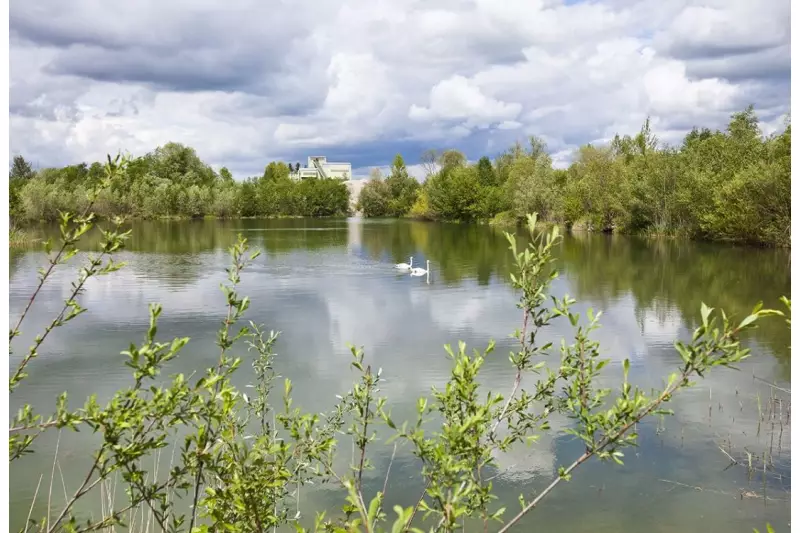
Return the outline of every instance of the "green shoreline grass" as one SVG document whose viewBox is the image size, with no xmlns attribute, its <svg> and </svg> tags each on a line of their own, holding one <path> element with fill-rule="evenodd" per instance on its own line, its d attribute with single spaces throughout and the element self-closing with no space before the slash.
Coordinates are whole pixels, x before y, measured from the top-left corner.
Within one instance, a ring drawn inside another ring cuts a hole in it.
<svg viewBox="0 0 800 533">
<path fill-rule="evenodd" d="M 12 225 L 9 230 L 9 247 L 27 247 L 35 245 L 40 242 L 40 239 L 36 238 L 28 231 L 17 226 Z"/>
</svg>

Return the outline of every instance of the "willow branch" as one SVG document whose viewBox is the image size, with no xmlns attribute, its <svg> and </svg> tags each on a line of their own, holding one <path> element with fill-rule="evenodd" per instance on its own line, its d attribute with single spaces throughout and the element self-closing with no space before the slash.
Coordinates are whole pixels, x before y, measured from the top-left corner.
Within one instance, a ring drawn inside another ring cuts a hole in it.
<svg viewBox="0 0 800 533">
<path fill-rule="evenodd" d="M 680 379 L 676 379 L 673 384 L 667 387 L 660 395 L 616 432 L 603 438 L 594 449 L 585 452 L 560 475 L 553 480 L 537 497 L 528 504 L 497 533 L 505 533 L 530 511 L 536 507 L 558 484 L 574 470 L 591 457 L 604 450 L 607 446 L 616 442 L 636 424 L 653 411 L 676 391 L 691 373 L 695 369 L 691 367 L 681 373 Z"/>
<path fill-rule="evenodd" d="M 18 333 L 21 325 L 44 284 L 50 275 L 64 253 L 70 244 L 69 239 L 64 239 L 61 247 L 57 252 L 55 257 L 50 261 L 50 265 L 45 273 L 41 277 L 38 285 L 29 299 L 26 306 L 17 322 L 16 326 L 10 332 L 9 343 Z M 96 200 L 96 196 L 93 196 L 90 202 L 85 209 L 80 218 L 84 219 L 87 217 Z"/>
</svg>

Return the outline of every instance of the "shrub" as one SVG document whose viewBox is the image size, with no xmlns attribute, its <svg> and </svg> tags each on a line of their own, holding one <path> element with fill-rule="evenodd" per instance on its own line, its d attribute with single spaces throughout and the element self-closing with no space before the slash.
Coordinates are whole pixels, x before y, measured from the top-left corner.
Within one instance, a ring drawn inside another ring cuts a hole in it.
<svg viewBox="0 0 800 533">
<path fill-rule="evenodd" d="M 357 209 L 366 217 L 379 217 L 386 216 L 389 212 L 389 204 L 391 200 L 391 192 L 386 182 L 380 179 L 373 179 L 364 185 L 359 195 L 357 205 Z"/>
<path fill-rule="evenodd" d="M 416 199 L 409 213 L 409 216 L 419 219 L 432 219 L 434 215 L 430 207 L 429 194 L 428 196 L 427 188 L 423 187 L 418 190 Z"/>
</svg>

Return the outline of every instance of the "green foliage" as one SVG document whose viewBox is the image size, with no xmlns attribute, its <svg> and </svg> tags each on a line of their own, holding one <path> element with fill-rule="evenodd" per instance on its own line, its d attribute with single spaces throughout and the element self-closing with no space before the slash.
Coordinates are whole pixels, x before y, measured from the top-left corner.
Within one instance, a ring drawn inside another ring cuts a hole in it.
<svg viewBox="0 0 800 533">
<path fill-rule="evenodd" d="M 38 239 L 34 238 L 29 231 L 16 226 L 12 223 L 9 227 L 9 247 L 22 247 L 31 246 L 37 243 Z"/>
<path fill-rule="evenodd" d="M 30 163 L 24 159 L 24 157 L 20 155 L 16 155 L 13 159 L 10 171 L 10 180 L 20 180 L 24 181 L 32 178 L 35 174 Z"/>
<path fill-rule="evenodd" d="M 591 146 L 587 146 L 580 149 L 577 160 L 574 164 L 575 189 L 578 201 L 584 217 L 590 221 L 592 228 L 601 231 L 611 231 L 625 224 L 625 217 L 627 213 L 625 208 L 628 203 L 628 183 L 625 179 L 621 165 L 617 164 L 612 151 L 608 148 L 599 149 Z"/>
<path fill-rule="evenodd" d="M 379 179 L 371 179 L 362 189 L 358 197 L 357 209 L 366 217 L 379 217 L 386 216 L 389 212 L 389 206 L 391 199 L 391 191 L 386 181 Z"/>
<path fill-rule="evenodd" d="M 409 212 L 409 216 L 419 219 L 430 219 L 435 218 L 430 206 L 430 200 L 427 186 L 423 185 L 417 192 L 417 197 Z"/>
<path fill-rule="evenodd" d="M 694 128 L 679 147 L 660 146 L 648 119 L 635 136 L 615 136 L 607 146 L 581 146 L 568 170 L 554 169 L 543 140 L 532 136 L 528 148 L 517 142 L 492 162 L 484 156 L 473 166 L 467 165 L 465 157 L 457 151 L 445 151 L 438 158 L 440 170 L 431 164 L 431 154 L 426 153 L 424 162 L 430 173 L 427 182 L 430 202 L 429 217 L 447 220 L 489 219 L 500 212 L 509 211 L 521 219 L 527 212 L 538 212 L 543 220 L 598 231 L 682 236 L 777 246 L 790 246 L 791 130 L 788 120 L 784 130 L 765 139 L 758 128 L 758 120 L 751 105 L 742 112 L 734 114 L 725 132 Z"/>
<path fill-rule="evenodd" d="M 298 183 L 296 193 L 298 197 L 297 212 L 294 214 L 305 216 L 323 216 L 346 215 L 349 211 L 349 190 L 343 182 L 337 179 L 321 179 L 312 178 L 303 180 Z"/>
<path fill-rule="evenodd" d="M 543 218 L 551 220 L 558 208 L 560 198 L 555 185 L 551 159 L 545 151 L 545 145 L 535 138 L 531 140 L 532 148 L 530 152 L 519 151 L 514 159 L 508 163 L 506 189 L 508 196 L 511 200 L 511 211 L 519 218 L 524 217 L 526 213 L 535 212 L 540 213 Z"/>
<path fill-rule="evenodd" d="M 387 214 L 398 217 L 407 215 L 417 198 L 417 192 L 420 187 L 419 182 L 408 174 L 405 164 L 401 155 L 397 154 L 394 159 L 389 176 L 386 181 L 390 193 Z"/>
<path fill-rule="evenodd" d="M 303 485 L 333 482 L 346 497 L 339 516 L 318 515 L 313 530 L 346 532 L 421 531 L 414 519 L 420 517 L 436 532 L 453 532 L 466 519 L 501 523 L 499 531 L 507 532 L 591 457 L 622 463 L 623 449 L 636 444 L 636 425 L 646 416 L 666 414 L 663 403 L 717 366 L 732 366 L 749 356 L 738 337 L 767 316 L 785 314 L 756 306 L 750 314 L 737 321 L 702 304 L 698 325 L 689 341 L 674 343 L 682 362 L 661 391 L 649 396 L 628 382 L 628 361 L 622 365 L 622 379 L 616 392 L 598 385 L 602 369 L 607 365 L 590 333 L 599 326 L 599 315 L 588 311 L 585 320 L 571 309 L 575 300 L 550 296 L 551 284 L 558 276 L 552 254 L 561 241 L 557 226 L 546 233 L 536 232 L 537 216 L 527 216 L 530 244 L 521 248 L 515 235 L 506 234 L 515 268 L 511 278 L 523 316 L 521 329 L 513 333 L 518 343 L 508 357 L 515 375 L 508 394 L 481 390 L 481 370 L 495 343 L 470 353 L 464 343 L 446 350 L 453 363 L 446 385 L 417 400 L 416 420 L 395 421 L 379 388 L 383 379 L 381 370 L 374 371 L 362 350 L 351 347 L 355 383 L 326 414 L 308 414 L 293 406 L 291 381 L 284 379 L 282 405 L 272 402 L 278 379 L 273 369 L 273 348 L 279 336 L 252 323 L 241 325 L 251 301 L 237 291 L 243 273 L 258 256 L 241 236 L 230 249 L 232 262 L 223 289 L 225 307 L 217 336 L 218 362 L 198 375 L 161 377 L 166 364 L 182 354 L 190 339 L 157 340 L 160 305 L 150 305 L 150 324 L 143 341 L 122 353 L 131 373 L 130 385 L 117 391 L 104 406 L 90 395 L 81 408 L 70 408 L 66 393 L 57 397 L 52 415 L 42 415 L 26 404 L 13 416 L 9 430 L 10 461 L 36 452 L 32 445 L 42 433 L 55 429 L 90 430 L 100 438 L 83 481 L 59 509 L 48 509 L 49 515 L 29 523 L 29 528 L 45 531 L 91 531 L 122 525 L 128 511 L 148 508 L 158 529 L 169 531 L 265 532 L 287 524 L 302 532 L 299 507 L 293 506 Z M 551 484 L 533 498 L 519 497 L 521 510 L 507 519 L 506 507 L 497 507 L 490 474 L 497 466 L 497 457 L 551 430 L 547 419 L 554 411 L 570 416 L 575 424 L 564 431 L 584 441 L 584 450 L 571 464 L 561 466 Z M 362 474 L 371 468 L 368 449 L 375 444 L 378 425 L 394 432 L 392 439 L 407 443 L 418 460 L 425 486 L 416 506 L 394 506 L 391 519 L 384 508 L 390 484 L 391 462 L 385 475 L 384 488 L 370 498 L 365 493 Z M 10 392 L 25 384 L 31 364 L 51 331 L 82 315 L 85 310 L 78 301 L 88 278 L 112 273 L 123 266 L 112 259 L 129 238 L 118 219 L 113 230 L 101 232 L 100 254 L 90 255 L 62 309 L 11 372 Z M 43 285 L 77 252 L 78 242 L 96 227 L 91 207 L 128 167 L 130 161 L 118 158 L 107 163 L 100 190 L 92 188 L 84 215 L 61 214 L 61 244 L 54 253 L 52 242 L 46 243 L 49 261 L 29 304 L 9 333 L 10 349 Z M 125 494 L 99 516 L 80 523 L 76 504 L 112 479 L 122 479 Z M 237 352 L 244 343 L 253 355 L 253 398 L 233 386 L 232 377 L 245 360 Z M 539 333 L 557 320 L 574 329 L 572 340 L 563 339 L 556 352 L 552 343 L 540 343 Z M 352 439 L 356 456 L 345 472 L 337 472 L 334 462 L 341 438 Z M 172 443 L 178 453 L 167 471 L 156 477 L 151 458 Z M 458 180 L 478 173 L 463 166 L 446 173 L 446 179 Z M 544 365 L 554 355 L 559 361 L 555 371 Z M 319 185 L 311 180 L 303 191 L 310 192 Z"/>
<path fill-rule="evenodd" d="M 25 160 L 21 155 L 15 155 L 12 161 L 9 177 L 9 213 L 12 219 L 16 219 L 20 217 L 21 213 L 21 199 L 20 195 L 21 189 L 36 175 L 30 163 Z"/>
<path fill-rule="evenodd" d="M 271 162 L 266 166 L 263 178 L 264 180 L 273 181 L 288 180 L 291 169 L 283 162 Z"/>
<path fill-rule="evenodd" d="M 140 158 L 129 158 L 124 171 L 113 177 L 100 191 L 93 203 L 93 212 L 103 217 L 124 216 L 148 219 L 161 218 L 196 218 L 212 215 L 222 218 L 268 216 L 319 216 L 346 215 L 349 211 L 349 189 L 337 180 L 312 180 L 308 183 L 292 181 L 288 165 L 280 161 L 267 164 L 263 177 L 236 182 L 228 169 L 223 167 L 218 174 L 201 161 L 193 149 L 176 143 L 169 143 Z M 100 185 L 103 178 L 103 167 L 99 163 L 74 165 L 58 169 L 46 169 L 34 174 L 22 158 L 18 157 L 10 174 L 11 215 L 15 220 L 40 221 L 57 221 L 61 211 L 83 212 L 87 204 L 87 193 Z"/>
<path fill-rule="evenodd" d="M 452 170 L 457 168 L 466 166 L 467 162 L 466 156 L 459 150 L 444 150 L 439 156 L 438 163 L 442 173 L 447 173 Z"/>
<path fill-rule="evenodd" d="M 411 210 L 417 199 L 420 185 L 417 180 L 409 175 L 402 156 L 398 154 L 394 157 L 389 176 L 384 180 L 377 169 L 371 173 L 372 177 L 362 190 L 359 196 L 357 207 L 365 217 L 393 216 L 398 217 L 406 216 Z"/>
<path fill-rule="evenodd" d="M 226 183 L 231 184 L 235 181 L 234 180 L 232 173 L 226 168 L 228 167 L 222 167 L 220 170 L 219 175 L 221 180 Z"/>
<path fill-rule="evenodd" d="M 476 167 L 456 166 L 454 167 L 444 167 L 440 173 L 430 178 L 427 183 L 427 191 L 431 209 L 437 217 L 446 220 L 468 220 L 476 218 L 479 214 L 478 207 L 481 197 L 481 191 Z"/>
<path fill-rule="evenodd" d="M 636 135 L 616 135 L 607 146 L 582 146 L 568 169 L 555 169 L 543 140 L 532 136 L 526 146 L 516 143 L 493 160 L 483 156 L 475 165 L 469 164 L 464 154 L 456 150 L 426 151 L 421 160 L 428 177 L 422 186 L 409 174 L 401 154 L 395 156 L 388 178 L 366 184 L 359 197 L 358 208 L 367 216 L 409 216 L 422 219 L 463 220 L 488 220 L 507 210 L 520 220 L 529 212 L 537 212 L 544 221 L 597 231 L 677 236 L 775 246 L 790 246 L 791 125 L 767 138 L 761 136 L 753 106 L 733 115 L 725 131 L 693 128 L 678 147 L 660 146 L 648 119 Z M 201 161 L 193 149 L 171 142 L 144 156 L 130 160 L 123 174 L 115 176 L 94 200 L 93 211 L 104 218 L 116 215 L 143 218 L 178 217 L 337 216 L 349 213 L 349 192 L 344 184 L 335 185 L 328 180 L 291 180 L 291 164 L 270 161 L 262 176 L 237 183 L 225 167 L 218 174 Z M 10 213 L 13 221 L 57 221 L 62 211 L 82 212 L 87 205 L 87 193 L 101 183 L 103 171 L 99 163 L 36 171 L 20 155 L 14 159 L 9 178 Z"/>
<path fill-rule="evenodd" d="M 478 161 L 477 165 L 478 179 L 480 184 L 484 187 L 499 186 L 497 175 L 491 161 L 488 157 L 484 156 Z"/>
</svg>

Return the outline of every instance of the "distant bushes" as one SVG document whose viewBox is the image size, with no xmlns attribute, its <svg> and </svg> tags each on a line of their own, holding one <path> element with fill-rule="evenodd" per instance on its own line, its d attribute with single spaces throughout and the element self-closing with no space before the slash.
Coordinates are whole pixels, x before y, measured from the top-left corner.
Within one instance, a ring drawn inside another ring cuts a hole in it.
<svg viewBox="0 0 800 533">
<path fill-rule="evenodd" d="M 176 143 L 169 143 L 146 155 L 132 160 L 123 174 L 114 177 L 101 192 L 93 209 L 99 216 L 123 215 L 146 219 L 170 217 L 193 218 L 208 216 L 224 217 L 259 216 L 321 216 L 346 215 L 349 211 L 349 189 L 339 180 L 309 179 L 297 182 L 290 179 L 288 166 L 284 163 L 269 163 L 263 176 L 236 182 L 226 167 L 217 172 L 200 160 L 193 149 Z M 99 163 L 74 165 L 58 169 L 50 168 L 34 172 L 24 158 L 16 156 L 12 166 L 10 178 L 10 213 L 15 220 L 32 220 L 53 221 L 58 219 L 60 211 L 82 212 L 87 204 L 87 192 L 100 183 L 104 168 Z"/>
<path fill-rule="evenodd" d="M 542 141 L 534 136 L 527 147 L 517 143 L 493 161 L 485 157 L 470 165 L 463 154 L 452 149 L 441 153 L 426 152 L 423 163 L 429 173 L 413 202 L 395 203 L 395 210 L 388 207 L 395 195 L 392 189 L 378 182 L 369 183 L 361 193 L 360 202 L 365 216 L 405 215 L 420 218 L 447 220 L 490 220 L 502 213 L 498 221 L 508 224 L 510 219 L 522 219 L 525 213 L 537 212 L 542 220 L 596 231 L 677 236 L 778 246 L 790 246 L 791 127 L 788 121 L 784 130 L 765 138 L 758 128 L 758 120 L 752 107 L 734 114 L 726 130 L 692 129 L 678 147 L 662 146 L 651 132 L 648 120 L 635 137 L 617 135 L 607 146 L 581 146 L 568 169 L 555 169 Z"/>
</svg>

